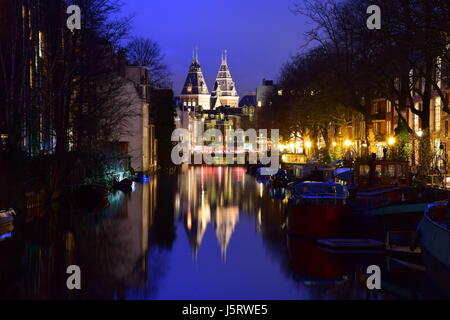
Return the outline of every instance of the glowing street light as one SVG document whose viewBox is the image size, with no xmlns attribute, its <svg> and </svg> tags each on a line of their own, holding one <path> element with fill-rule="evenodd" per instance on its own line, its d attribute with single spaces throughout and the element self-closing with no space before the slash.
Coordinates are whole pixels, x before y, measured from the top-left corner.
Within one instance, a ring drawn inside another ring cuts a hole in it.
<svg viewBox="0 0 450 320">
<path fill-rule="evenodd" d="M 396 142 L 396 138 L 394 137 L 389 137 L 388 141 L 387 142 L 389 146 L 391 146 L 395 144 Z"/>
<path fill-rule="evenodd" d="M 308 150 L 309 149 L 312 147 L 312 143 L 310 141 L 306 141 L 308 142 L 305 142 L 305 146 Z"/>
<path fill-rule="evenodd" d="M 335 143 L 334 141 L 332 144 L 333 147 L 336 147 L 337 145 L 336 141 Z"/>
<path fill-rule="evenodd" d="M 423 131 L 422 130 L 418 130 L 416 133 L 416 134 L 420 139 L 423 135 Z"/>
<path fill-rule="evenodd" d="M 352 145 L 352 141 L 348 140 L 347 139 L 344 143 L 344 145 L 347 149 L 348 148 Z"/>
</svg>

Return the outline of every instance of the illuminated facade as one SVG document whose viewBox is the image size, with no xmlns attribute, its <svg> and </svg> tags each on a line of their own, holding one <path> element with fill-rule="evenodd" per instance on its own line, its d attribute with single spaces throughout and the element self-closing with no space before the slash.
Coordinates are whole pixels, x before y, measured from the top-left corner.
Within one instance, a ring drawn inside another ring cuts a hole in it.
<svg viewBox="0 0 450 320">
<path fill-rule="evenodd" d="M 228 66 L 227 56 L 227 52 L 225 51 L 222 57 L 222 60 L 215 83 L 214 88 L 211 94 L 211 108 L 215 109 L 221 106 L 239 107 L 239 97 L 237 92 L 235 83 L 232 78 L 230 70 Z"/>
<path fill-rule="evenodd" d="M 191 63 L 187 77 L 180 97 L 182 104 L 186 107 L 200 107 L 204 110 L 210 110 L 210 96 L 205 79 L 204 78 L 198 58 L 198 54 L 195 54 Z"/>
<path fill-rule="evenodd" d="M 226 50 L 222 57 L 222 60 L 214 86 L 213 90 L 210 94 L 200 65 L 197 52 L 194 54 L 182 92 L 180 96 L 181 102 L 184 107 L 188 108 L 204 110 L 215 110 L 221 107 L 231 107 L 235 108 L 239 107 L 239 97 L 237 92 L 235 83 L 232 77 L 228 64 Z"/>
</svg>

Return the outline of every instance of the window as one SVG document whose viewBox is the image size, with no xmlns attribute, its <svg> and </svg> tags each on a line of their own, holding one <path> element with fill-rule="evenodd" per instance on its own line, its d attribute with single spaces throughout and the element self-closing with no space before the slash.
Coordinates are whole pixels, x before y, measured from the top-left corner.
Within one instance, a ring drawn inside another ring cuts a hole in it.
<svg viewBox="0 0 450 320">
<path fill-rule="evenodd" d="M 441 127 L 441 105 L 440 107 L 441 103 L 440 98 L 436 98 L 435 103 L 435 131 L 440 131 Z"/>
<path fill-rule="evenodd" d="M 44 45 L 43 34 L 40 30 L 38 35 L 39 39 L 39 57 L 42 58 L 43 58 Z"/>
<path fill-rule="evenodd" d="M 420 127 L 419 126 L 419 116 L 415 114 L 414 115 L 414 129 L 416 132 L 419 131 Z"/>
<path fill-rule="evenodd" d="M 373 126 L 373 130 L 375 135 L 377 135 L 381 134 L 381 128 L 380 123 L 376 122 L 375 122 Z"/>
<path fill-rule="evenodd" d="M 391 101 L 387 101 L 387 113 L 393 112 L 392 111 L 392 106 Z"/>
<path fill-rule="evenodd" d="M 386 122 L 386 132 L 387 134 L 391 134 L 392 124 L 391 126 L 391 122 L 392 121 L 388 120 Z"/>
<path fill-rule="evenodd" d="M 374 102 L 373 104 L 372 111 L 373 114 L 378 114 L 380 112 L 379 108 L 379 104 L 378 102 Z"/>
<path fill-rule="evenodd" d="M 368 176 L 370 171 L 370 166 L 368 165 L 363 165 L 361 166 L 360 167 L 360 171 L 359 169 L 360 176 Z"/>
<path fill-rule="evenodd" d="M 376 177 L 381 177 L 382 175 L 382 166 L 380 165 L 376 165 Z"/>
<path fill-rule="evenodd" d="M 395 177 L 396 175 L 396 165 L 389 165 L 388 168 L 387 176 L 390 177 Z"/>
</svg>

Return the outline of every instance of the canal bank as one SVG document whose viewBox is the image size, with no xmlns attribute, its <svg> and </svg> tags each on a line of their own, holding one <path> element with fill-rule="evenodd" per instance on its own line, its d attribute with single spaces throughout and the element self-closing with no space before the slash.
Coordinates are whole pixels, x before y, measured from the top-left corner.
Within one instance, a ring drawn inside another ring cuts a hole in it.
<svg viewBox="0 0 450 320">
<path fill-rule="evenodd" d="M 442 298 L 440 291 L 428 280 L 427 272 L 411 269 L 398 261 L 379 254 L 331 252 L 321 249 L 314 242 L 287 235 L 284 229 L 286 200 L 246 173 L 243 167 L 192 167 L 184 166 L 177 175 L 160 175 L 146 184 L 134 184 L 132 194 L 119 192 L 110 195 L 111 207 L 98 212 L 65 212 L 64 206 L 49 208 L 36 218 L 18 223 L 11 239 L 0 242 L 0 254 L 3 262 L 0 267 L 0 298 L 51 299 L 309 299 L 391 299 Z M 79 265 L 82 271 L 82 291 L 70 293 L 66 287 L 66 267 L 71 264 Z M 369 291 L 365 283 L 367 266 L 375 264 L 381 266 L 383 283 L 381 291 Z"/>
</svg>

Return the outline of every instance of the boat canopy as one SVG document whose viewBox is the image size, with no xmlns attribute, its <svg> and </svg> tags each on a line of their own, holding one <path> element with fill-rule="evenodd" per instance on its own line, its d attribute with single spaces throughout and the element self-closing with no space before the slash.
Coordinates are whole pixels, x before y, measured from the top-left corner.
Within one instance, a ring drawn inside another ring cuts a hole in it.
<svg viewBox="0 0 450 320">
<path fill-rule="evenodd" d="M 302 182 L 295 185 L 295 196 L 304 198 L 308 197 L 321 198 L 319 197 L 326 198 L 344 198 L 348 197 L 348 191 L 347 187 L 341 184 L 334 183 L 312 182 Z"/>
</svg>

